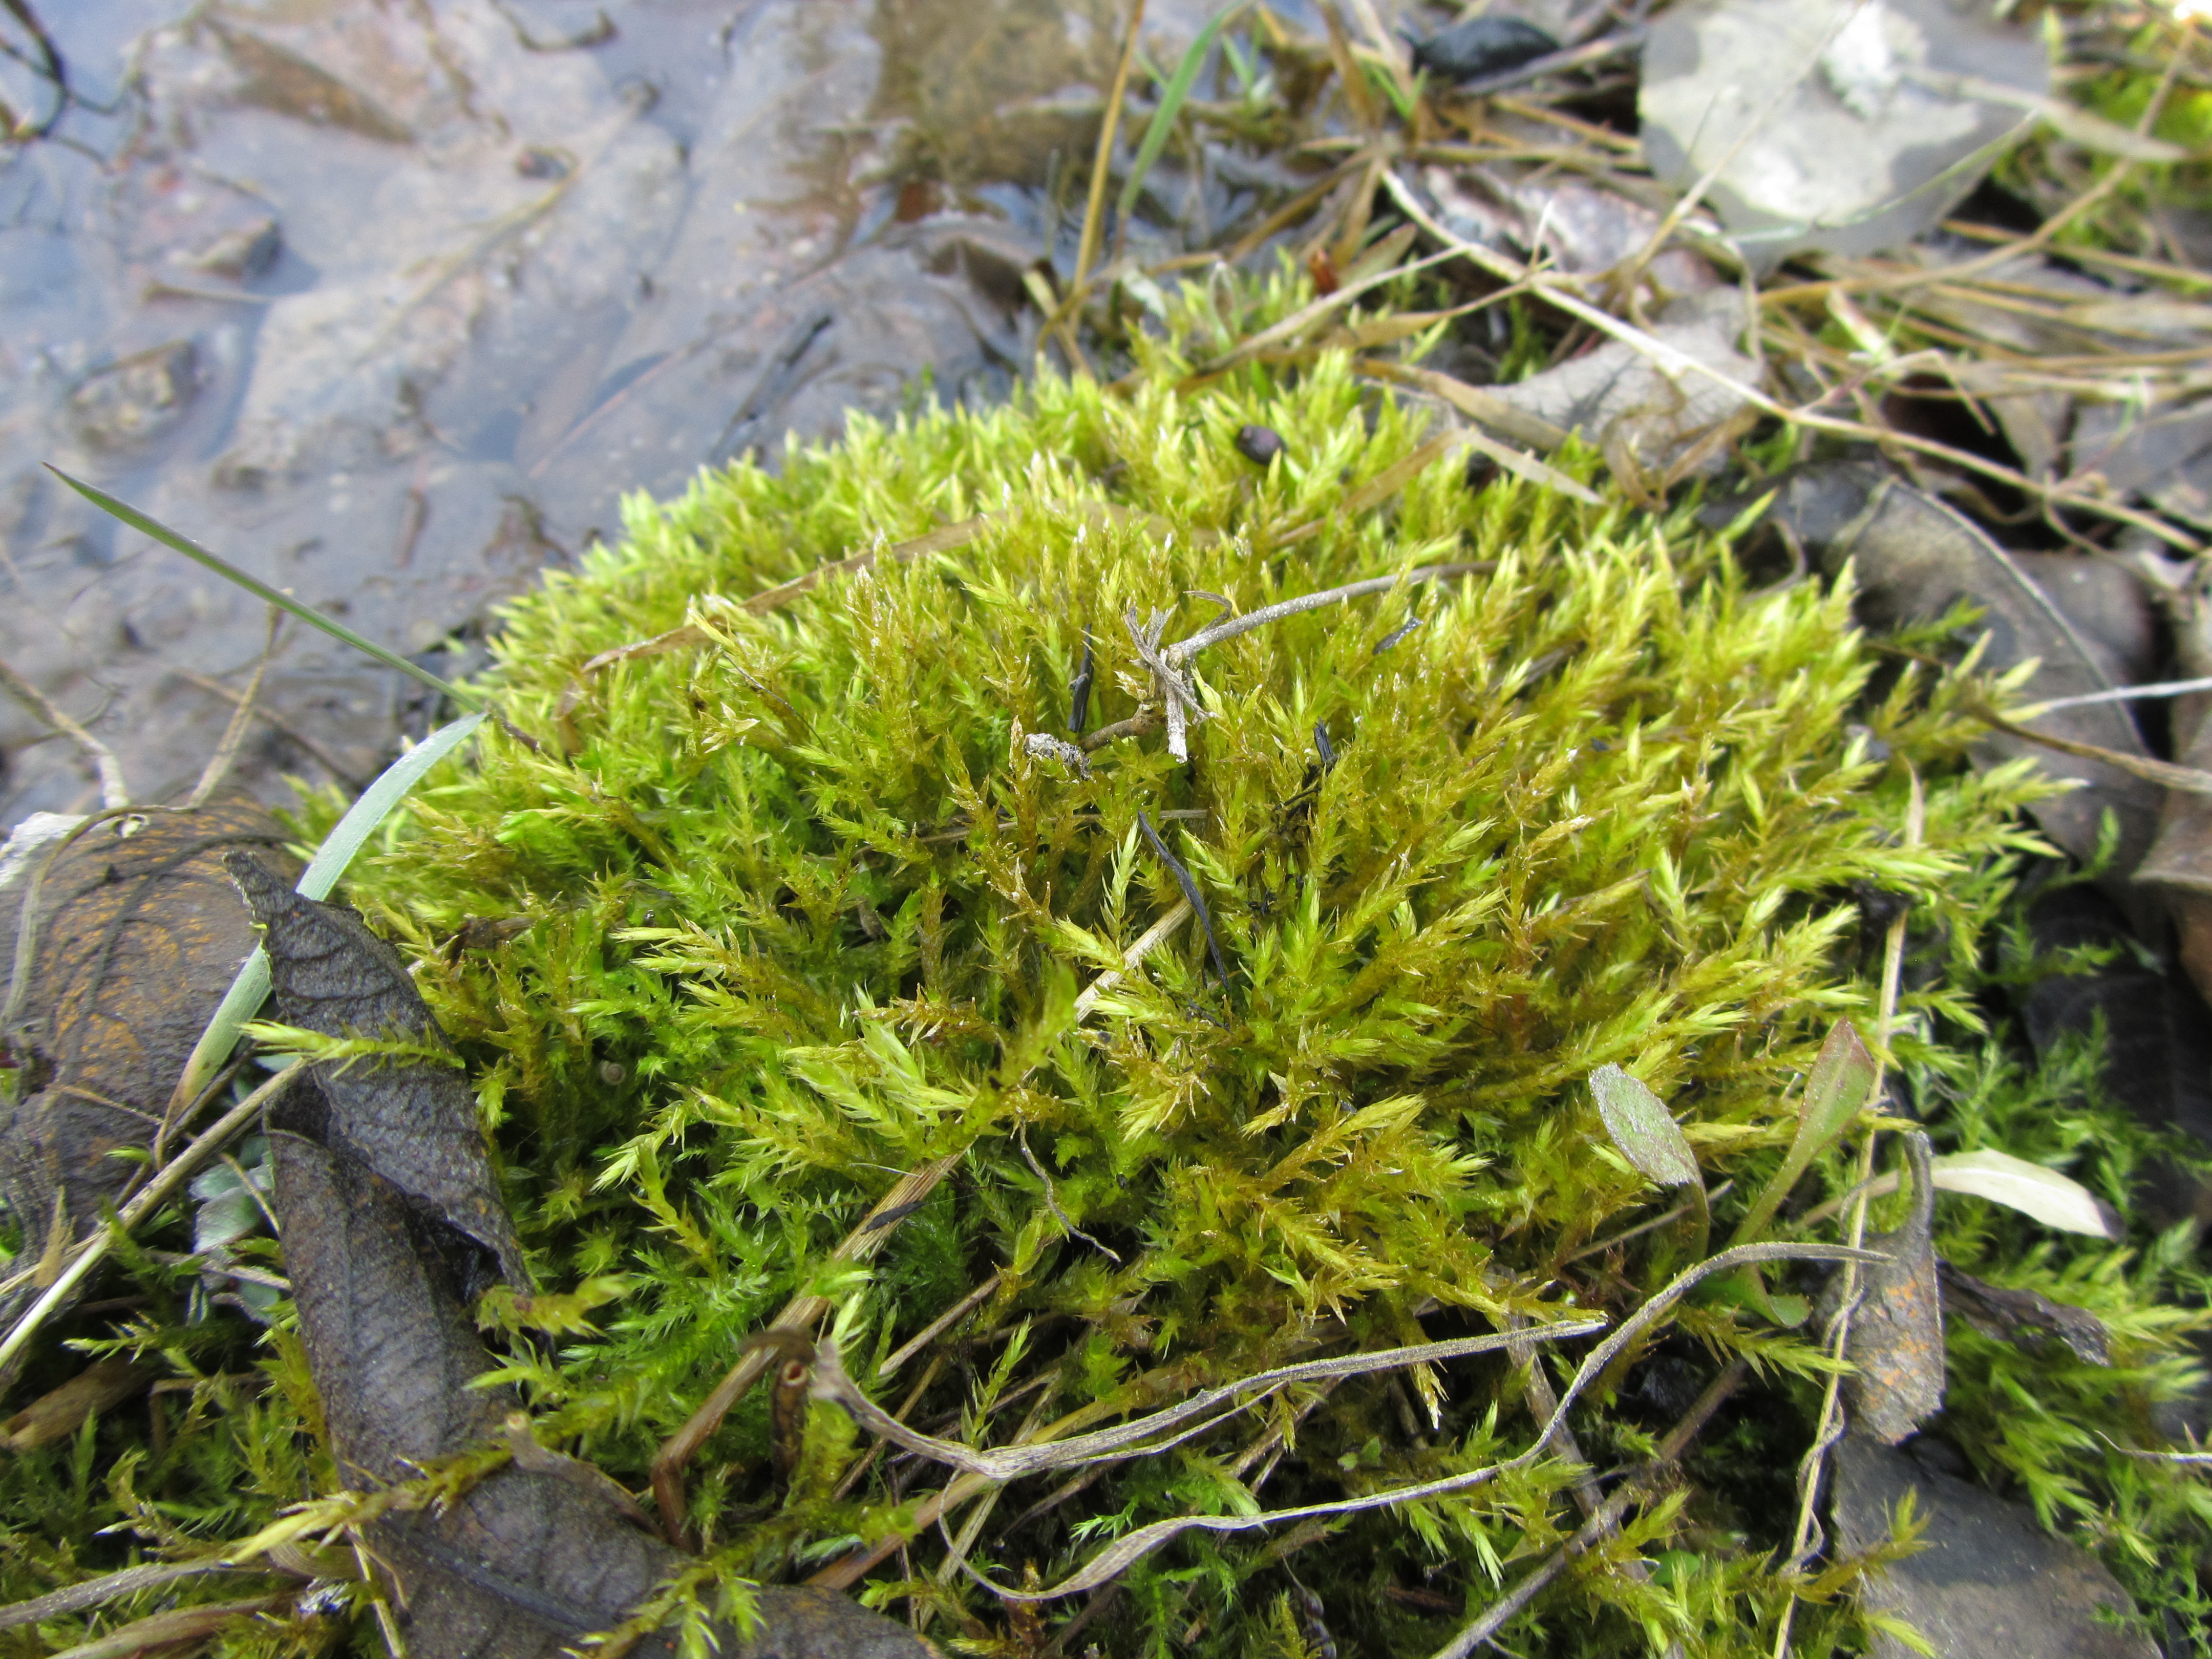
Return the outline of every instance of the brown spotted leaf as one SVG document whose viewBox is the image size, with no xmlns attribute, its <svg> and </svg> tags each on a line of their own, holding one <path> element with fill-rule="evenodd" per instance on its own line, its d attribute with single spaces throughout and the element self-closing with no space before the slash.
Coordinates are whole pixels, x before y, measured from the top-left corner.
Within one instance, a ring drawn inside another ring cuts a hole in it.
<svg viewBox="0 0 2212 1659">
<path fill-rule="evenodd" d="M 459 1068 L 426 1059 L 372 1055 L 340 1065 L 318 1064 L 313 1070 L 329 1114 L 330 1136 L 410 1200 L 492 1253 L 509 1281 L 526 1291 L 532 1286 L 494 1175 L 471 1089 Z M 442 1050 L 447 1040 L 416 992 L 398 953 L 349 908 L 305 898 L 252 857 L 233 854 L 225 864 L 265 933 L 276 1015 L 284 1024 L 330 1036 L 395 1037 Z"/>
<path fill-rule="evenodd" d="M 1864 1247 L 1892 1259 L 1859 1268 L 1860 1300 L 1851 1316 L 1847 1357 L 1857 1369 L 1842 1385 L 1854 1431 L 1894 1445 L 1942 1407 L 1946 1360 L 1940 1288 L 1929 1231 L 1934 1194 L 1931 1150 L 1926 1134 L 1915 1130 L 1905 1138 L 1912 1176 L 1912 1212 L 1896 1231 L 1867 1236 Z"/>
<path fill-rule="evenodd" d="M 295 1287 L 301 1332 L 336 1456 L 350 1485 L 410 1480 L 422 1462 L 497 1442 L 517 1403 L 510 1390 L 468 1386 L 494 1364 L 464 1310 L 448 1230 L 364 1164 L 334 1133 L 335 1118 L 311 1083 L 296 1087 L 270 1139 L 288 1270 Z M 535 1460 L 498 1468 L 439 1510 L 381 1518 L 364 1528 L 410 1653 L 484 1659 L 553 1659 L 586 1634 L 614 1627 L 689 1559 L 629 1522 L 621 1495 L 551 1471 Z M 926 1659 L 935 1651 L 902 1626 L 825 1590 L 771 1588 L 757 1592 L 764 1627 L 750 1643 L 718 1631 L 723 1651 L 750 1659 Z M 673 1638 L 658 1632 L 629 1650 L 637 1655 L 672 1655 Z"/>
<path fill-rule="evenodd" d="M 251 917 L 220 863 L 224 853 L 245 848 L 287 870 L 282 829 L 257 805 L 228 800 L 188 811 L 148 811 L 95 822 L 64 846 L 33 853 L 9 900 L 29 963 L 7 1042 L 23 1074 L 21 1099 L 0 1105 L 0 1198 L 23 1231 L 23 1250 L 35 1261 L 91 1230 L 143 1164 L 122 1154 L 146 1150 L 192 1047 L 254 943 Z M 0 1327 L 5 1327 L 40 1286 L 31 1283 L 0 1297 Z"/>
</svg>

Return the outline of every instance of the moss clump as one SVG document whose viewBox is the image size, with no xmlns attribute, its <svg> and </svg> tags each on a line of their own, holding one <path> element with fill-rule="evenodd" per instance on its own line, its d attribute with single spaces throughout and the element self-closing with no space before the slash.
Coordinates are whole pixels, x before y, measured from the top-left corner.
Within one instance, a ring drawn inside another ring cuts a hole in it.
<svg viewBox="0 0 2212 1659">
<path fill-rule="evenodd" d="M 1185 311 L 1121 390 L 1042 376 L 1007 408 L 854 426 L 841 444 L 705 477 L 678 503 L 632 502 L 627 538 L 506 613 L 492 683 L 538 751 L 498 735 L 421 792 L 349 895 L 417 960 L 420 988 L 474 1066 L 519 1231 L 547 1295 L 485 1297 L 541 1428 L 629 1485 L 791 1295 L 825 1294 L 854 1375 L 919 1425 L 994 1440 L 1101 1422 L 1290 1358 L 1486 1330 L 1574 1303 L 1620 1317 L 1687 1261 L 1677 1226 L 1606 1244 L 1668 1205 L 1609 1144 L 1583 1079 L 1617 1061 L 1670 1103 L 1714 1189 L 1719 1239 L 1778 1161 L 1796 1122 L 1790 1091 L 1834 1019 L 1872 1006 L 1856 893 L 1909 899 L 1918 945 L 1899 1052 L 1929 1079 L 1960 1071 L 1929 1039 L 1981 1029 L 1972 969 L 2027 839 L 2014 810 L 2039 787 L 2024 769 L 1971 773 L 1953 684 L 1881 658 L 1852 628 L 1847 590 L 1751 585 L 1723 537 L 1503 478 L 1473 490 L 1453 463 L 1405 470 L 1432 418 L 1362 387 L 1340 355 L 1291 374 L 1255 366 L 1184 391 L 1193 362 L 1301 301 L 1287 286 Z M 1665 1345 L 1633 1354 L 1576 1421 L 1594 1462 L 1638 1458 L 1718 1363 L 1753 1356 L 1765 1391 L 1701 1452 L 1718 1486 L 1652 1507 L 1601 1555 L 1664 1557 L 1658 1576 L 1585 1570 L 1511 1629 L 1516 1651 L 1614 1652 L 1679 1634 L 1698 1653 L 1751 1653 L 1790 1593 L 1766 1553 L 1786 1540 L 1789 1501 L 1759 1486 L 1802 1451 L 1817 1399 L 1814 1344 L 1718 1296 L 1684 1306 Z M 1331 1547 L 1283 1558 L 1321 1531 L 1186 1536 L 1133 1568 L 1097 1636 L 1117 1651 L 1292 1652 L 1318 1616 L 1346 1651 L 1425 1652 L 1574 1528 L 1573 1468 L 1556 1457 L 1485 1487 L 1343 1522 Z M 1109 1539 L 1163 1516 L 1325 1502 L 1498 1462 L 1528 1442 L 1524 1375 L 1485 1359 L 1287 1397 L 1036 1510 L 1052 1480 L 1016 1486 L 966 1548 L 1004 1582 L 1054 1582 Z M 939 1472 L 885 1462 L 847 1481 L 849 1435 L 818 1412 L 793 1475 L 773 1475 L 769 1401 L 757 1390 L 689 1467 L 689 1520 L 712 1573 L 789 1574 L 915 1523 Z M 1199 655 L 1188 762 L 1152 726 L 1161 690 L 1132 637 L 1158 610 L 1170 643 L 1215 618 L 1344 583 L 1449 562 L 1475 568 L 1270 622 Z M 1020 1651 L 1038 1629 L 954 1571 L 933 1528 L 913 1542 L 911 1594 L 976 1652 Z M 957 1154 L 957 1167 L 864 1268 L 828 1258 L 901 1170 Z M 268 1457 L 302 1409 L 294 1390 L 236 1425 L 204 1420 L 158 1464 Z M 830 562 L 981 514 L 964 545 L 849 570 L 773 606 L 744 601 Z M 995 1273 L 994 1289 L 892 1380 L 874 1372 L 896 1346 Z M 1088 725 L 1133 724 L 1085 755 L 1066 750 L 1073 679 L 1089 662 Z M 1798 1652 L 1853 1639 L 1840 1598 L 1800 1609 Z M 1183 901 L 1187 878 L 1206 912 L 1130 965 L 1131 945 Z M 491 950 L 448 948 L 470 917 L 534 922 Z M 1235 441 L 1250 422 L 1285 441 L 1264 471 Z M 2035 1389 L 2008 1357 L 1979 1360 L 1991 1388 Z M 2122 1332 L 2138 1358 L 2172 1334 L 2148 1317 Z M 1915 773 L 1926 788 L 1925 835 L 1902 833 Z M 669 648 L 592 659 L 690 624 Z"/>
<path fill-rule="evenodd" d="M 1653 1213 L 1654 1193 L 1607 1145 L 1580 1079 L 1617 1060 L 1674 1103 L 1713 1182 L 1763 1174 L 1795 1121 L 1784 1094 L 1835 1016 L 1865 1010 L 1852 884 L 1904 893 L 1964 960 L 2002 890 L 2021 773 L 1975 778 L 1956 763 L 1971 729 L 1910 676 L 1876 702 L 1844 591 L 1752 591 L 1723 544 L 1691 528 L 1432 465 L 1379 511 L 1343 507 L 1424 441 L 1431 416 L 1364 392 L 1340 357 L 1288 380 L 1256 369 L 1186 396 L 1174 389 L 1205 341 L 1155 343 L 1131 396 L 1046 377 L 1011 408 L 854 428 L 840 446 L 704 478 L 678 504 L 633 503 L 627 543 L 510 610 L 497 646 L 502 703 L 525 729 L 567 732 L 572 754 L 501 743 L 422 797 L 400 845 L 354 893 L 422 957 L 422 988 L 480 1068 L 520 1231 L 550 1285 L 623 1283 L 592 1340 L 519 1352 L 514 1374 L 627 1476 L 710 1389 L 743 1337 L 799 1289 L 899 1170 L 958 1152 L 960 1169 L 863 1275 L 835 1279 L 848 1332 L 888 1348 L 997 1269 L 984 1328 L 1028 1334 L 961 1357 L 1004 1385 L 1049 1373 L 1040 1422 L 1096 1402 L 1127 1409 L 1147 1367 L 1216 1381 L 1308 1352 L 1328 1320 L 1367 1346 L 1472 1328 L 1573 1294 L 1619 1312 L 1670 1266 L 1669 1244 L 1565 1262 L 1596 1237 Z M 1459 561 L 1495 567 L 1268 623 L 1196 659 L 1207 709 L 1184 765 L 1143 733 L 1071 761 L 1025 741 L 1068 730 L 1072 680 L 1091 651 L 1094 728 L 1158 704 L 1124 615 L 1169 611 L 1173 641 L 1219 614 L 1404 568 Z M 1450 1470 L 1508 1437 L 1482 1417 L 1498 1380 L 1469 1371 L 1431 1386 L 1449 1425 L 1435 1443 L 1408 1443 L 1381 1388 L 1358 1387 L 1309 1431 L 1282 1501 Z M 1406 1550 L 1496 1558 L 1549 1535 L 1553 1468 L 1401 1525 Z M 1239 1501 L 1227 1440 L 1095 1488 L 1111 1526 Z M 741 600 L 832 561 L 982 513 L 993 517 L 964 548 L 852 574 L 759 615 Z M 754 1489 L 763 1425 L 741 1417 L 702 1462 L 690 1521 L 710 1542 L 741 1542 L 729 1509 Z M 1141 812 L 1204 896 L 1226 981 L 1197 927 L 1179 933 L 1079 1021 L 1074 998 L 1182 896 Z M 539 918 L 502 951 L 447 960 L 436 947 L 467 915 Z M 1807 1352 L 1724 1310 L 1693 1311 L 1700 1336 L 1802 1365 Z M 584 672 L 591 657 L 690 621 L 706 641 Z M 1910 766 L 1930 780 L 1924 843 L 1901 844 Z M 1285 454 L 1262 473 L 1234 442 L 1248 422 L 1280 433 Z M 1955 1023 L 1972 1012 L 1941 979 L 1908 1000 Z M 1042 1570 L 1068 1556 L 1057 1528 L 1024 1541 Z"/>
</svg>

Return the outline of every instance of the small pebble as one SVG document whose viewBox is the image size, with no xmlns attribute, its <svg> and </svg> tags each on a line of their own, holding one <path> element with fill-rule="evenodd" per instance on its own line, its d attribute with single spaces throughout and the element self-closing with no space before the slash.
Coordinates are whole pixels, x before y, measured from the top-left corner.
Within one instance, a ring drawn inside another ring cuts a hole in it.
<svg viewBox="0 0 2212 1659">
<path fill-rule="evenodd" d="M 1255 424 L 1247 424 L 1240 428 L 1236 436 L 1235 444 L 1240 453 L 1255 465 L 1266 466 L 1282 453 L 1285 447 L 1281 436 L 1270 428 Z"/>
<path fill-rule="evenodd" d="M 1470 18 L 1412 46 L 1413 64 L 1457 82 L 1502 73 L 1559 50 L 1560 43 L 1547 32 L 1516 18 L 1484 15 Z"/>
</svg>

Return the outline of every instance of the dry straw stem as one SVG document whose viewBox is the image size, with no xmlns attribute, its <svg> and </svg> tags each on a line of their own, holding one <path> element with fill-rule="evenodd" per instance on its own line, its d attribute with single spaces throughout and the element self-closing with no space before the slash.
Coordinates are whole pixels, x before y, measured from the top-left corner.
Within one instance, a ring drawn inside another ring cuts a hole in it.
<svg viewBox="0 0 2212 1659">
<path fill-rule="evenodd" d="M 127 782 L 113 752 L 3 660 L 0 659 L 0 685 L 59 733 L 70 738 L 93 763 L 100 780 L 103 807 L 112 810 L 129 806 L 131 799 Z"/>
<path fill-rule="evenodd" d="M 1568 291 L 1564 285 L 1457 236 L 1436 221 L 1395 173 L 1386 173 L 1382 182 L 1401 210 L 1427 233 L 1499 281 L 1526 283 L 1543 301 L 1643 356 L 1671 377 L 1693 374 L 1714 383 L 1753 408 L 1796 428 L 1924 455 L 2020 490 L 2050 508 L 2069 507 L 2112 519 L 2145 530 L 2168 544 L 2194 555 L 2202 544 L 2162 518 L 2077 489 L 2035 478 L 1950 444 L 1861 422 L 1790 406 Z"/>
<path fill-rule="evenodd" d="M 1800 1466 L 1798 1510 L 1789 1566 L 1800 1568 L 1817 1545 L 1816 1509 L 1826 1454 L 1843 1432 L 1840 1370 L 1829 1373 L 1814 1438 Z M 1910 916 L 1906 910 L 1892 921 L 1885 941 L 1882 980 L 1874 1048 L 1875 1073 L 1867 1094 L 1869 1104 L 1879 1105 L 1902 978 L 1902 966 Z M 1854 1250 L 1863 1244 L 1879 1128 L 1870 1126 L 1860 1150 L 1846 1234 Z M 1848 1261 L 1843 1268 L 1838 1310 L 1826 1335 L 1830 1358 L 1841 1363 L 1849 1352 L 1851 1315 L 1859 1299 L 1856 1264 Z M 1905 845 L 1917 847 L 1926 829 L 1926 799 L 1918 773 L 1913 771 L 1905 829 Z M 1794 1593 L 1778 1620 L 1774 1651 L 1777 1659 L 1786 1656 L 1797 1601 Z"/>
<path fill-rule="evenodd" d="M 77 1285 L 108 1255 L 118 1237 L 126 1237 L 165 1202 L 198 1170 L 251 1124 L 268 1103 L 293 1080 L 294 1073 L 289 1066 L 254 1090 L 155 1174 L 147 1185 L 117 1212 L 113 1222 L 79 1243 L 46 1292 L 27 1310 L 0 1342 L 0 1367 L 3 1367 L 20 1352 L 54 1310 L 64 1304 Z"/>
<path fill-rule="evenodd" d="M 1170 1448 L 1248 1407 L 1262 1393 L 1299 1381 L 1358 1375 L 1525 1344 L 1591 1334 L 1604 1328 L 1602 1320 L 1586 1320 L 1285 1366 L 1209 1389 L 1174 1407 L 1117 1427 L 1062 1441 L 986 1450 L 919 1433 L 874 1405 L 845 1372 L 833 1341 L 813 1347 L 813 1393 L 843 1406 L 862 1428 L 907 1449 L 945 1463 L 978 1480 L 1001 1483 L 1048 1470 L 1152 1455 Z M 1711 1275 L 1748 1265 L 1780 1261 L 1877 1261 L 1887 1258 L 1855 1247 L 1771 1243 L 1735 1247 L 1694 1265 L 1657 1292 L 1584 1359 L 1532 1445 L 1505 1462 L 1337 1503 L 1237 1516 L 1185 1516 L 1154 1523 L 1127 1534 L 1060 1583 L 1039 1592 L 1018 1592 L 975 1577 L 1004 1601 L 1037 1601 L 1057 1599 L 1100 1586 L 1177 1534 L 1194 1528 L 1224 1534 L 1309 1518 L 1353 1514 L 1467 1491 L 1533 1464 L 1564 1429 L 1566 1412 L 1613 1359 L 1650 1332 L 1696 1284 Z M 769 1352 L 791 1346 L 781 1334 L 763 1333 L 754 1338 L 764 1370 Z"/>
<path fill-rule="evenodd" d="M 665 1442 L 653 1465 L 652 1481 L 665 1535 L 680 1546 L 684 1541 L 684 1499 L 682 1471 L 690 1458 L 764 1372 L 774 1357 L 772 1348 L 754 1348 L 745 1353 L 683 1427 Z M 962 1159 L 957 1153 L 922 1165 L 902 1176 L 829 1257 L 831 1261 L 866 1260 L 890 1237 L 899 1224 Z M 1124 952 L 1125 971 L 1131 971 L 1194 915 L 1187 899 L 1176 906 Z M 765 1333 L 804 1333 L 830 1310 L 830 1301 L 818 1296 L 800 1296 L 789 1302 Z M 1079 1024 L 1091 1013 L 1099 998 L 1121 982 L 1124 973 L 1109 970 L 1077 997 L 1073 1017 Z M 969 1304 L 958 1304 L 893 1358 L 884 1374 L 896 1369 L 928 1336 L 951 1322 Z M 982 1289 L 995 1285 L 996 1275 Z"/>
<path fill-rule="evenodd" d="M 1750 1363 L 1740 1356 L 1713 1379 L 1686 1413 L 1660 1443 L 1655 1457 L 1630 1474 L 1567 1542 L 1559 1547 L 1543 1564 L 1433 1656 L 1431 1659 L 1466 1659 L 1494 1637 L 1580 1556 L 1611 1534 L 1628 1510 L 1643 1497 L 1645 1488 L 1671 1468 L 1711 1416 L 1749 1375 Z"/>
</svg>

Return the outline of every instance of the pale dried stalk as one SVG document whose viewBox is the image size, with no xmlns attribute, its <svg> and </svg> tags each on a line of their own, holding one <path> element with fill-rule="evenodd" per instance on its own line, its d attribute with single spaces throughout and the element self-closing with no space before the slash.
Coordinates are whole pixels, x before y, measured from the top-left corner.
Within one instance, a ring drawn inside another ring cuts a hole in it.
<svg viewBox="0 0 2212 1659">
<path fill-rule="evenodd" d="M 1658 1455 L 1632 1474 L 1571 1538 L 1508 1594 L 1435 1654 L 1431 1659 L 1466 1659 L 1522 1611 L 1536 1595 L 1557 1579 L 1576 1559 L 1613 1531 L 1649 1481 L 1674 1463 L 1713 1413 L 1749 1373 L 1749 1363 L 1740 1357 L 1716 1377 L 1658 1448 Z"/>
<path fill-rule="evenodd" d="M 1453 233 L 1437 222 L 1395 173 L 1384 173 L 1382 183 L 1404 212 L 1431 235 L 1499 281 L 1524 283 L 1544 301 L 1650 361 L 1671 378 L 1693 374 L 1714 383 L 1751 407 L 1797 428 L 1911 451 L 2010 486 L 2049 507 L 2069 507 L 2142 528 L 2165 543 L 2192 554 L 2202 550 L 2197 542 L 2158 516 L 2027 476 L 1970 452 L 1914 434 L 1787 404 L 1584 300 L 1561 285 Z"/>
<path fill-rule="evenodd" d="M 772 1363 L 773 1346 L 754 1346 L 772 1333 L 796 1335 L 811 1328 L 830 1308 L 828 1299 L 817 1296 L 799 1296 L 790 1300 L 768 1328 L 748 1340 L 747 1349 L 720 1384 L 680 1429 L 663 1443 L 652 1467 L 652 1482 L 664 1534 L 678 1547 L 684 1542 L 683 1467 Z M 962 1160 L 960 1152 L 923 1164 L 900 1178 L 831 1255 L 831 1261 L 866 1260 L 892 1236 L 899 1224 Z M 1088 1016 L 1098 1000 L 1192 916 L 1191 906 L 1182 901 L 1136 940 L 1124 955 L 1124 970 L 1103 973 L 1075 1000 L 1074 1019 L 1079 1024 Z M 894 1357 L 901 1364 L 923 1339 L 919 1337 Z M 941 1322 L 949 1324 L 958 1309 Z"/>
<path fill-rule="evenodd" d="M 1036 1446 L 981 1449 L 918 1433 L 875 1406 L 845 1374 L 831 1342 L 813 1347 L 813 1394 L 843 1406 L 860 1426 L 908 1449 L 946 1463 L 976 1482 L 1007 1481 L 1048 1469 L 1145 1455 L 1173 1447 L 1249 1407 L 1267 1392 L 1299 1380 L 1348 1376 L 1493 1350 L 1516 1340 L 1550 1340 L 1594 1334 L 1605 1325 L 1593 1317 L 1529 1330 L 1421 1345 L 1281 1367 L 1208 1390 L 1177 1406 L 1112 1429 Z M 1471 1489 L 1534 1463 L 1556 1438 L 1566 1413 L 1620 1352 L 1640 1340 L 1705 1278 L 1752 1264 L 1781 1261 L 1880 1261 L 1887 1257 L 1846 1246 L 1764 1243 L 1734 1247 L 1692 1267 L 1654 1295 L 1587 1356 L 1535 1440 L 1516 1457 L 1499 1464 L 1341 1502 L 1245 1515 L 1200 1515 L 1176 1517 L 1141 1528 L 1112 1544 L 1062 1583 L 1039 1592 L 1020 1592 L 969 1574 L 1005 1601 L 1040 1601 L 1077 1594 L 1105 1583 L 1165 1542 L 1188 1529 L 1236 1532 L 1289 1522 L 1390 1507 Z M 804 1342 L 794 1334 L 763 1333 L 750 1340 L 769 1346 Z M 963 1483 L 947 1486 L 948 1502 Z"/>
<path fill-rule="evenodd" d="M 1843 1432 L 1839 1371 L 1832 1371 L 1827 1378 L 1814 1439 L 1799 1468 L 1800 1503 L 1788 1568 L 1799 1569 L 1816 1547 L 1816 1508 L 1826 1454 Z M 1867 1098 L 1879 1102 L 1899 991 L 1909 913 L 1901 913 L 1891 925 L 1885 943 L 1884 968 L 1874 1052 L 1876 1070 Z M 1854 1248 L 1863 1245 L 1878 1131 L 1869 1130 L 1860 1150 L 1846 1234 Z M 1837 1312 L 1826 1335 L 1831 1358 L 1841 1362 L 1848 1352 L 1851 1316 L 1859 1299 L 1856 1264 L 1844 1264 Z M 1917 770 L 1910 770 L 1910 800 L 1905 826 L 1905 845 L 1913 848 L 1922 842 L 1925 828 L 1925 796 Z M 1785 1659 L 1797 1601 L 1794 1593 L 1778 1619 L 1774 1659 Z"/>
<path fill-rule="evenodd" d="M 130 791 L 114 752 L 4 661 L 0 660 L 0 684 L 31 711 L 73 743 L 94 763 L 100 784 L 103 807 L 111 811 L 130 805 Z"/>
<path fill-rule="evenodd" d="M 267 626 L 264 644 L 246 690 L 240 696 L 222 736 L 185 804 L 186 811 L 201 807 L 221 784 L 233 766 L 254 712 L 254 706 L 270 664 L 284 611 L 273 605 L 267 607 Z"/>
<path fill-rule="evenodd" d="M 0 1370 L 3 1370 L 42 1325 L 110 1251 L 117 1237 L 126 1236 L 178 1190 L 181 1184 L 252 1121 L 270 1101 L 294 1079 L 295 1070 L 289 1066 L 260 1085 L 161 1169 L 145 1188 L 120 1209 L 112 1227 L 106 1226 L 77 1246 L 73 1256 L 41 1297 L 26 1310 L 0 1343 Z"/>
</svg>

